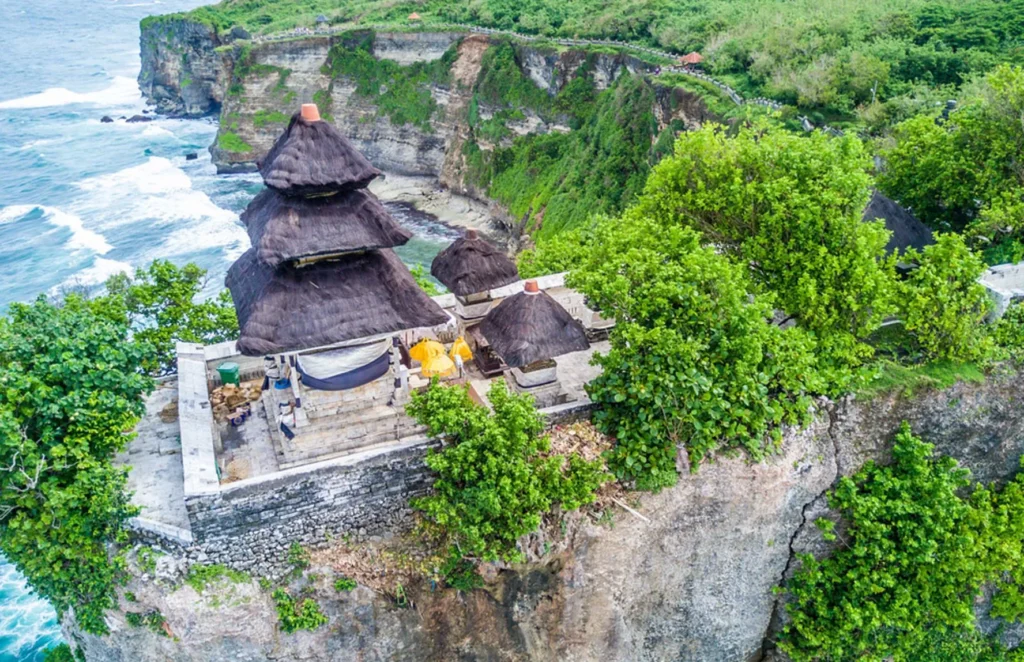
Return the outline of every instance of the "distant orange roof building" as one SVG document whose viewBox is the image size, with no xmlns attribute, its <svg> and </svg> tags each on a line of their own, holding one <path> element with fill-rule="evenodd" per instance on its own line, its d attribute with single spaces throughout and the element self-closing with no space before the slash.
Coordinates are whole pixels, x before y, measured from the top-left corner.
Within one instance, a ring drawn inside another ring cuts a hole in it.
<svg viewBox="0 0 1024 662">
<path fill-rule="evenodd" d="M 704 61 L 704 57 L 699 53 L 694 51 L 682 56 L 679 60 L 680 64 L 685 65 L 694 65 L 702 63 Z"/>
<path fill-rule="evenodd" d="M 422 18 L 418 13 L 414 12 L 407 17 L 410 22 L 421 21 Z"/>
</svg>

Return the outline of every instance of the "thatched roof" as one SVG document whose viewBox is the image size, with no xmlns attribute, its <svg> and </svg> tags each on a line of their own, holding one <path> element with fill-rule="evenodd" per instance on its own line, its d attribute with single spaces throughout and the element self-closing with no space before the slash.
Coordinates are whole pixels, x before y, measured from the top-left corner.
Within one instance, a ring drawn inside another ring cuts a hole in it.
<svg viewBox="0 0 1024 662">
<path fill-rule="evenodd" d="M 431 265 L 431 274 L 456 295 L 463 296 L 484 292 L 515 282 L 519 277 L 516 265 L 507 255 L 470 231 L 466 236 L 455 241 L 436 256 Z"/>
<path fill-rule="evenodd" d="M 226 282 L 234 301 L 240 328 L 239 351 L 245 355 L 254 356 L 326 346 L 341 342 L 409 329 L 434 326 L 448 322 L 449 316 L 420 289 L 407 269 L 390 249 L 350 255 L 337 260 L 326 260 L 301 268 L 286 266 L 274 269 L 258 261 L 255 249 L 249 249 L 228 271 Z"/>
<path fill-rule="evenodd" d="M 290 195 L 308 195 L 365 188 L 371 180 L 381 174 L 353 145 L 330 124 L 322 120 L 309 121 L 296 112 L 286 129 L 259 165 L 260 172 L 267 186 Z"/>
<path fill-rule="evenodd" d="M 250 204 L 241 216 L 260 261 L 275 267 L 290 260 L 372 249 L 389 248 L 405 244 L 412 235 L 396 223 L 377 198 L 364 189 L 322 197 L 309 198 L 286 196 L 273 189 L 264 189 Z"/>
<path fill-rule="evenodd" d="M 522 292 L 505 299 L 488 313 L 479 328 L 492 350 L 502 358 L 508 366 L 521 368 L 535 362 L 549 359 L 572 352 L 586 350 L 589 346 L 583 326 L 549 295 L 539 291 L 535 293 Z"/>
<path fill-rule="evenodd" d="M 931 230 L 903 207 L 883 194 L 876 190 L 864 211 L 861 219 L 868 221 L 879 219 L 884 220 L 886 227 L 892 234 L 886 248 L 887 253 L 896 252 L 901 255 L 909 248 L 920 250 L 934 242 Z"/>
</svg>

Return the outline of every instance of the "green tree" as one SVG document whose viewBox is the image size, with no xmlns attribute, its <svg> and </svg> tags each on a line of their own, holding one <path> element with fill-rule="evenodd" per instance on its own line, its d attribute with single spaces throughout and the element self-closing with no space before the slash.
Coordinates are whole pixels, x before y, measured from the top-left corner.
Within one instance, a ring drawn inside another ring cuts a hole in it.
<svg viewBox="0 0 1024 662">
<path fill-rule="evenodd" d="M 126 470 L 112 466 L 111 459 L 131 439 L 130 432 L 143 411 L 142 397 L 153 386 L 140 368 L 152 358 L 152 348 L 138 338 L 132 339 L 123 315 L 105 316 L 90 302 L 72 295 L 56 306 L 42 298 L 31 304 L 12 304 L 7 318 L 0 320 L 0 548 L 27 578 L 30 586 L 53 604 L 59 615 L 73 608 L 78 624 L 88 632 L 105 633 L 104 611 L 117 605 L 115 587 L 124 570 L 123 552 L 108 549 L 108 543 L 123 540 L 123 522 L 138 513 L 125 492 Z"/>
<path fill-rule="evenodd" d="M 772 325 L 772 295 L 751 297 L 747 270 L 702 243 L 693 229 L 657 223 L 635 208 L 621 218 L 598 224 L 583 263 L 569 275 L 569 285 L 584 293 L 591 304 L 616 320 L 609 354 L 594 357 L 604 372 L 587 387 L 598 408 L 593 417 L 597 427 L 617 440 L 607 462 L 619 478 L 635 480 L 641 489 L 656 489 L 676 482 L 676 448 L 686 448 L 694 470 L 703 457 L 719 449 L 743 448 L 756 460 L 776 449 L 782 423 L 801 423 L 809 417 L 810 394 L 821 392 L 824 383 L 815 369 L 814 342 L 802 328 L 783 329 Z"/>
<path fill-rule="evenodd" d="M 831 138 L 820 133 L 807 137 L 764 126 L 744 128 L 731 138 L 720 127 L 706 126 L 699 131 L 682 134 L 678 140 L 674 154 L 655 167 L 637 204 L 639 211 L 666 226 L 681 225 L 697 229 L 705 240 L 748 267 L 752 278 L 759 287 L 775 294 L 778 306 L 816 336 L 822 349 L 842 363 L 856 363 L 872 352 L 861 340 L 874 331 L 893 308 L 894 260 L 884 254 L 889 235 L 881 221 L 862 223 L 862 214 L 870 193 L 870 160 L 857 137 Z"/>
<path fill-rule="evenodd" d="M 984 321 L 993 306 L 985 288 L 976 281 L 985 270 L 985 264 L 965 243 L 960 234 L 937 234 L 935 244 L 926 247 L 921 254 L 910 250 L 903 259 L 918 262 L 918 266 L 900 285 L 900 315 L 907 331 L 914 340 L 918 349 L 926 359 L 947 359 L 957 361 L 977 361 L 989 356 L 994 346 Z"/>
<path fill-rule="evenodd" d="M 1024 167 L 1019 156 L 1024 150 L 1024 68 L 1003 65 L 997 68 L 972 90 L 973 94 L 944 122 L 935 122 L 932 116 L 918 116 L 896 126 L 891 144 L 881 151 L 886 165 L 879 177 L 879 184 L 888 194 L 909 208 L 922 220 L 937 229 L 967 230 L 968 234 L 983 246 L 997 245 L 1006 240 L 1024 241 Z"/>
<path fill-rule="evenodd" d="M 105 308 L 105 314 L 120 315 L 126 319 L 138 341 L 151 344 L 156 350 L 155 358 L 146 364 L 147 369 L 160 374 L 171 372 L 175 369 L 175 341 L 206 343 L 217 343 L 237 338 L 238 326 L 236 314 L 228 291 L 224 290 L 215 298 L 197 302 L 206 285 L 206 271 L 191 263 L 179 268 L 167 260 L 156 260 L 147 268 L 137 270 L 134 279 L 123 273 L 111 277 L 106 284 L 107 295 L 96 300 L 95 305 Z"/>
<path fill-rule="evenodd" d="M 424 393 L 415 393 L 407 411 L 434 436 L 443 439 L 443 449 L 428 453 L 426 463 L 436 474 L 433 495 L 413 501 L 414 505 L 447 534 L 461 555 L 487 561 L 499 559 L 513 561 L 523 558 L 515 545 L 520 537 L 533 531 L 539 526 L 542 515 L 558 504 L 567 511 L 593 501 L 595 490 L 606 478 L 600 462 L 587 462 L 577 455 L 566 457 L 549 454 L 549 439 L 542 435 L 544 424 L 528 396 L 509 394 L 503 382 L 496 383 L 489 392 L 493 416 L 485 407 L 475 404 L 464 387 L 443 387 L 434 382 Z"/>
<path fill-rule="evenodd" d="M 1001 577 L 1005 571 L 1021 566 L 1024 529 L 1024 472 L 1000 492 L 982 488 L 965 495 L 969 474 L 948 457 L 932 459 L 933 447 L 916 438 L 905 423 L 895 439 L 892 464 L 884 467 L 869 461 L 854 477 L 843 477 L 829 496 L 829 505 L 840 512 L 848 525 L 834 554 L 822 560 L 801 556 L 802 566 L 787 586 L 792 600 L 787 607 L 791 619 L 781 633 L 780 646 L 794 661 L 888 659 L 897 661 L 963 659 L 1005 660 L 999 648 L 980 640 L 975 631 L 974 599 L 983 583 Z M 1006 615 L 1018 617 L 1010 598 L 1000 603 Z M 968 646 L 977 651 L 977 657 L 962 656 Z M 951 650 L 958 650 L 958 657 L 944 657 Z"/>
</svg>

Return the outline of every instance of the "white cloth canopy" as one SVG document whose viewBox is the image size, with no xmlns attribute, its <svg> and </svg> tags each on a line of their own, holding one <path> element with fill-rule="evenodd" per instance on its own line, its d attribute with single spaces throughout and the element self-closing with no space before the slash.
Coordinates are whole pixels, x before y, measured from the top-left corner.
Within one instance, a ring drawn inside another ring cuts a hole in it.
<svg viewBox="0 0 1024 662">
<path fill-rule="evenodd" d="M 330 350 L 313 354 L 302 354 L 297 357 L 303 373 L 318 379 L 326 379 L 346 373 L 369 364 L 378 359 L 390 349 L 392 345 L 391 337 L 371 343 Z"/>
</svg>

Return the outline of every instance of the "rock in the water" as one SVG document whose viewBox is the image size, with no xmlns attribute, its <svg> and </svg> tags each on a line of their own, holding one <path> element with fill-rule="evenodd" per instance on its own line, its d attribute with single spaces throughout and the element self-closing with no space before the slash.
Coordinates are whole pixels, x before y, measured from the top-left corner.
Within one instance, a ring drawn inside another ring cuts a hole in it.
<svg viewBox="0 0 1024 662">
<path fill-rule="evenodd" d="M 104 116 L 100 119 L 101 123 L 112 123 L 115 121 L 109 116 Z"/>
<path fill-rule="evenodd" d="M 142 115 L 135 115 L 125 120 L 129 123 L 133 123 L 148 122 L 152 121 L 153 118 Z"/>
<path fill-rule="evenodd" d="M 193 152 L 186 154 L 186 160 L 188 161 L 197 160 L 198 158 L 198 154 L 194 152 Z"/>
</svg>

